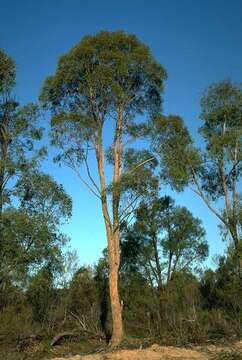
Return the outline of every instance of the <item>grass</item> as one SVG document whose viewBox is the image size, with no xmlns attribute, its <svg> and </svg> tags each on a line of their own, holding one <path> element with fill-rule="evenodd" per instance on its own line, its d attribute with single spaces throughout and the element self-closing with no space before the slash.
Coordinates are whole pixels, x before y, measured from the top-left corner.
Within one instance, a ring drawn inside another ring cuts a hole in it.
<svg viewBox="0 0 242 360">
<path fill-rule="evenodd" d="M 85 341 L 73 342 L 67 341 L 57 346 L 51 347 L 49 341 L 36 342 L 27 347 L 23 349 L 19 349 L 15 344 L 0 344 L 0 359 L 9 360 L 34 360 L 51 359 L 56 357 L 69 356 L 80 354 L 86 354 L 90 352 L 94 351 L 104 345 L 98 341 L 94 340 L 83 340 Z"/>
</svg>

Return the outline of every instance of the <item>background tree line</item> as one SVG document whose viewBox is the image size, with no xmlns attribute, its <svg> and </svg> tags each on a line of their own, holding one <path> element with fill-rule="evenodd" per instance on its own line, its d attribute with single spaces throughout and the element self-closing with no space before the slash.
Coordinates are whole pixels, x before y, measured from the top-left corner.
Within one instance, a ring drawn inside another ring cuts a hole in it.
<svg viewBox="0 0 242 360">
<path fill-rule="evenodd" d="M 180 116 L 162 114 L 162 94 L 167 72 L 153 57 L 149 49 L 134 36 L 121 32 L 101 32 L 93 36 L 86 36 L 67 54 L 60 58 L 55 74 L 46 79 L 41 91 L 40 104 L 19 105 L 13 94 L 16 76 L 15 63 L 4 51 L 0 51 L 0 300 L 0 333 L 4 338 L 24 332 L 50 337 L 59 332 L 65 331 L 73 336 L 79 335 L 104 337 L 113 346 L 119 345 L 125 334 L 132 337 L 155 337 L 170 343 L 194 342 L 214 338 L 239 336 L 241 332 L 242 310 L 242 285 L 241 194 L 239 190 L 241 168 L 242 87 L 226 80 L 207 88 L 201 101 L 201 118 L 203 124 L 200 130 L 205 145 L 200 149 L 194 142 Z M 49 175 L 41 172 L 41 163 L 48 151 L 41 144 L 43 130 L 38 123 L 40 108 L 51 111 L 51 143 L 60 151 L 54 160 L 71 168 L 88 190 L 100 200 L 107 238 L 107 247 L 96 266 L 77 268 L 75 254 L 67 251 L 68 237 L 61 232 L 61 225 L 71 217 L 72 201 L 63 188 Z M 221 222 L 221 235 L 229 241 L 226 253 L 219 258 L 217 269 L 202 271 L 202 263 L 208 256 L 206 233 L 200 219 L 194 217 L 190 209 L 176 205 L 174 199 L 161 192 L 163 184 L 167 184 L 177 192 L 189 186 Z M 95 155 L 97 177 L 89 162 L 91 153 Z M 106 167 L 113 169 L 111 178 Z"/>
</svg>

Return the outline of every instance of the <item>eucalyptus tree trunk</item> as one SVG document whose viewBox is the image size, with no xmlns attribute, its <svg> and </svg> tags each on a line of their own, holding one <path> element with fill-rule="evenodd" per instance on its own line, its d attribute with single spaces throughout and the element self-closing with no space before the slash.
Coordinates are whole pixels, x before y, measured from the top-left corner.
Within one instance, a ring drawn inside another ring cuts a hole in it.
<svg viewBox="0 0 242 360">
<path fill-rule="evenodd" d="M 239 237 L 238 233 L 237 226 L 235 219 L 229 219 L 228 224 L 228 228 L 234 244 L 236 259 L 236 265 L 237 269 L 236 269 L 240 278 L 242 279 L 242 241 Z"/>
<path fill-rule="evenodd" d="M 122 311 L 122 306 L 120 301 L 118 284 L 119 284 L 120 251 L 120 225 L 119 214 L 120 192 L 120 185 L 122 165 L 122 129 L 123 125 L 122 110 L 120 107 L 118 110 L 114 140 L 113 146 L 114 150 L 113 188 L 112 197 L 113 228 L 112 238 L 110 242 L 109 253 L 109 262 L 110 266 L 109 281 L 109 285 L 111 304 L 112 311 L 113 329 L 111 344 L 113 346 L 119 345 L 122 339 L 123 334 Z"/>
<path fill-rule="evenodd" d="M 109 269 L 109 285 L 113 325 L 113 331 L 111 345 L 118 345 L 122 338 L 123 329 L 122 322 L 122 306 L 119 298 L 118 285 L 120 258 L 120 223 L 121 173 L 123 162 L 122 158 L 124 129 L 136 115 L 145 112 L 160 113 L 162 101 L 163 82 L 167 77 L 165 69 L 155 60 L 147 47 L 134 36 L 121 31 L 115 32 L 101 32 L 93 36 L 85 36 L 65 57 L 65 61 L 60 60 L 55 75 L 46 79 L 40 98 L 42 103 L 51 110 L 53 116 L 53 144 L 58 146 L 72 169 L 77 173 L 83 183 L 101 200 L 102 212 L 105 224 L 108 247 Z M 104 170 L 104 151 L 102 134 L 104 123 L 110 123 L 115 113 L 115 128 L 112 146 L 113 174 L 111 203 L 107 203 L 107 195 Z M 97 194 L 80 175 L 80 154 L 89 152 L 89 143 L 95 150 L 100 183 L 98 187 L 87 169 L 89 179 L 97 191 Z M 133 140 L 140 137 L 139 132 L 132 134 L 127 127 L 127 137 Z M 72 126 L 62 127 L 64 118 Z"/>
<path fill-rule="evenodd" d="M 122 308 L 119 293 L 119 278 L 120 256 L 120 242 L 119 219 L 120 186 L 119 182 L 121 175 L 121 146 L 122 124 L 122 116 L 119 114 L 116 127 L 114 141 L 114 160 L 113 183 L 112 205 L 113 219 L 111 220 L 108 207 L 106 185 L 104 171 L 104 151 L 102 141 L 102 130 L 100 129 L 96 146 L 96 157 L 97 161 L 101 192 L 101 198 L 102 212 L 105 225 L 108 248 L 109 276 L 109 289 L 112 319 L 112 336 L 110 344 L 113 347 L 118 346 L 122 339 L 123 334 L 122 313 Z"/>
<path fill-rule="evenodd" d="M 109 258 L 109 288 L 111 304 L 112 320 L 112 336 L 110 345 L 114 347 L 120 344 L 123 335 L 122 312 L 122 308 L 119 295 L 119 274 L 120 256 L 117 252 L 117 243 L 119 243 L 119 234 L 116 233 L 112 237 L 109 242 L 108 250 Z"/>
</svg>

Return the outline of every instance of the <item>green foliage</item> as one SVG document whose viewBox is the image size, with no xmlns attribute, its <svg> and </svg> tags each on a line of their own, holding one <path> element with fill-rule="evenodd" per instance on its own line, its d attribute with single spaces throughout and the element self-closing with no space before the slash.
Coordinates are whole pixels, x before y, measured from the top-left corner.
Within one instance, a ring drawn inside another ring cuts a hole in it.
<svg viewBox="0 0 242 360">
<path fill-rule="evenodd" d="M 227 80 L 209 87 L 201 101 L 201 119 L 203 123 L 200 132 L 205 142 L 204 150 L 197 149 L 182 119 L 176 115 L 161 116 L 163 84 L 167 76 L 162 66 L 155 61 L 149 49 L 134 36 L 121 31 L 113 32 L 101 32 L 93 36 L 86 36 L 65 55 L 60 58 L 55 74 L 46 79 L 40 96 L 43 106 L 52 112 L 51 142 L 60 149 L 55 161 L 65 163 L 82 177 L 82 165 L 98 197 L 103 201 L 103 191 L 117 199 L 118 225 L 122 233 L 121 246 L 120 289 L 126 334 L 137 337 L 161 337 L 175 343 L 190 343 L 208 339 L 233 338 L 241 336 L 242 312 L 242 293 L 241 280 L 237 272 L 241 250 L 241 226 L 242 222 L 241 197 L 238 188 L 241 172 L 242 87 Z M 47 151 L 38 144 L 42 137 L 43 129 L 38 126 L 39 108 L 34 104 L 19 106 L 12 94 L 16 79 L 15 63 L 4 51 L 0 50 L 0 311 L 0 335 L 16 338 L 23 334 L 42 333 L 48 336 L 67 330 L 78 329 L 79 334 L 106 334 L 108 341 L 111 333 L 111 304 L 108 292 L 109 267 L 107 249 L 95 268 L 83 266 L 76 271 L 76 254 L 64 251 L 68 239 L 59 228 L 71 217 L 72 201 L 61 186 L 49 176 L 39 171 L 40 163 Z M 234 241 L 224 256 L 220 258 L 217 269 L 205 271 L 199 279 L 195 275 L 200 263 L 208 256 L 208 245 L 205 239 L 205 231 L 200 220 L 184 207 L 176 205 L 169 196 L 158 198 L 159 180 L 156 175 L 157 161 L 156 154 L 160 161 L 162 182 L 181 192 L 189 184 L 222 222 L 222 234 L 230 233 Z M 115 156 L 119 156 L 121 176 L 100 191 L 88 166 L 88 156 L 93 149 L 97 159 L 103 146 L 108 167 L 115 165 Z M 241 359 L 241 354 L 221 352 L 214 359 Z M 150 135 L 153 147 L 148 150 L 147 141 L 141 142 L 132 148 L 129 144 L 135 140 L 146 140 Z M 215 201 L 225 199 L 223 211 L 218 210 Z M 136 217 L 128 224 L 132 213 Z"/>
<path fill-rule="evenodd" d="M 144 199 L 155 194 L 159 186 L 159 182 L 157 176 L 155 176 L 155 170 L 157 165 L 157 161 L 149 150 L 137 150 L 130 148 L 124 151 L 123 159 L 124 165 L 123 175 L 121 176 L 120 185 L 120 190 L 122 197 L 122 202 L 120 210 L 120 214 L 127 216 L 127 212 L 125 210 L 127 206 L 132 203 L 133 207 L 131 207 L 127 210 L 132 210 L 136 207 L 139 202 L 134 201 L 137 199 Z"/>
<path fill-rule="evenodd" d="M 136 137 L 144 132 L 140 129 L 145 129 L 145 125 L 134 123 L 132 119 L 136 114 L 145 111 L 159 111 L 162 103 L 160 95 L 163 89 L 163 81 L 166 77 L 165 70 L 153 59 L 148 48 L 144 45 L 133 35 L 129 35 L 123 32 L 101 32 L 94 36 L 86 36 L 67 54 L 61 58 L 55 75 L 47 79 L 43 87 L 40 99 L 45 105 L 51 109 L 53 114 L 52 125 L 53 130 L 52 134 L 54 144 L 61 146 L 64 158 L 74 155 L 76 160 L 82 159 L 82 153 L 81 149 L 86 150 L 82 143 L 88 140 L 95 143 L 97 134 L 103 126 L 104 120 L 111 121 L 110 116 L 114 116 L 121 107 L 125 117 L 124 132 Z M 72 140 L 66 148 L 68 139 Z"/>
<path fill-rule="evenodd" d="M 193 147 L 193 142 L 181 118 L 177 116 L 163 116 L 159 115 L 153 118 L 152 124 L 153 128 L 152 137 L 154 150 L 160 155 L 161 177 L 176 190 L 181 191 L 187 184 L 204 201 L 210 211 L 218 217 L 222 224 L 223 234 L 228 235 L 232 238 L 237 259 L 236 272 L 241 276 L 242 263 L 241 258 L 241 228 L 240 224 L 241 202 L 241 195 L 239 191 L 239 183 L 241 175 L 241 154 L 242 104 L 242 86 L 234 84 L 229 81 L 223 81 L 208 88 L 201 101 L 201 117 L 203 124 L 200 131 L 205 141 L 205 148 L 202 152 Z M 223 206 L 221 210 L 217 207 L 217 200 L 223 200 Z"/>
<path fill-rule="evenodd" d="M 201 159 L 198 151 L 193 147 L 193 142 L 187 129 L 184 124 L 182 119 L 178 116 L 171 115 L 167 116 L 157 115 L 152 118 L 150 126 L 152 127 L 152 135 L 153 149 L 157 152 L 160 159 L 161 173 L 162 181 L 171 185 L 175 190 L 179 191 L 183 190 L 191 178 L 191 169 L 196 170 L 200 168 L 201 164 Z"/>
<path fill-rule="evenodd" d="M 41 323 L 45 322 L 49 319 L 51 307 L 52 309 L 55 305 L 54 290 L 54 282 L 53 275 L 50 268 L 47 266 L 39 270 L 32 278 L 28 286 L 27 293 L 27 298 L 33 312 L 33 317 L 35 321 Z"/>
<path fill-rule="evenodd" d="M 61 249 L 67 240 L 66 236 L 60 232 L 59 226 L 71 216 L 72 201 L 61 186 L 57 184 L 50 176 L 39 171 L 40 162 L 46 154 L 45 148 L 37 144 L 42 138 L 43 129 L 38 126 L 39 109 L 35 104 L 29 104 L 22 107 L 14 100 L 13 90 L 16 76 L 15 63 L 4 52 L 0 50 L 0 254 L 2 260 L 0 266 L 0 290 L 10 280 L 27 282 L 27 276 L 34 271 L 34 267 L 53 262 L 56 268 L 60 266 L 62 254 Z"/>
<path fill-rule="evenodd" d="M 143 336 L 152 335 L 174 337 L 177 342 L 194 341 L 200 337 L 199 323 L 200 299 L 199 282 L 192 273 L 208 254 L 208 245 L 204 237 L 205 233 L 200 220 L 194 217 L 186 208 L 175 206 L 174 202 L 169 196 L 161 198 L 150 198 L 148 203 L 141 203 L 136 212 L 135 221 L 131 226 L 124 228 L 121 245 L 121 286 L 124 303 L 124 313 L 127 318 L 127 326 L 130 331 L 135 333 L 135 326 L 128 323 L 134 321 L 139 323 L 138 327 L 143 329 Z M 134 303 L 136 308 L 134 311 Z M 135 315 L 131 313 L 135 311 Z"/>
<path fill-rule="evenodd" d="M 144 277 L 140 273 L 132 271 L 126 272 L 122 274 L 120 281 L 121 295 L 123 303 L 123 313 L 126 332 L 131 335 L 138 338 L 150 336 L 154 331 L 157 321 L 152 324 L 152 320 L 156 318 L 156 305 L 154 302 L 154 297 L 152 288 L 149 285 Z"/>
<path fill-rule="evenodd" d="M 194 262 L 200 262 L 204 260 L 208 255 L 208 244 L 205 240 L 205 231 L 203 227 L 200 219 L 194 218 L 191 212 L 184 207 L 177 207 L 170 213 L 164 221 L 164 226 L 167 230 L 167 235 L 162 241 L 163 251 L 166 256 L 170 254 L 175 254 L 176 260 L 173 260 L 178 263 L 180 269 L 184 270 L 189 268 L 189 266 L 194 266 Z M 174 268 L 174 263 L 172 267 Z"/>
<path fill-rule="evenodd" d="M 20 203 L 19 208 L 8 207 L 3 213 L 3 232 L 4 242 L 2 246 L 2 255 L 4 260 L 2 264 L 2 270 L 4 274 L 11 273 L 13 277 L 26 276 L 33 267 L 44 263 L 51 263 L 58 267 L 60 266 L 62 259 L 61 249 L 69 239 L 60 231 L 59 226 L 70 217 L 71 213 L 72 203 L 70 197 L 64 192 L 63 188 L 54 181 L 50 176 L 37 172 L 33 172 L 30 176 L 20 178 L 16 186 L 18 198 Z"/>
<path fill-rule="evenodd" d="M 4 53 L 0 50 L 0 182 L 1 208 L 9 200 L 13 190 L 9 189 L 7 185 L 14 182 L 23 172 L 27 172 L 30 169 L 37 166 L 38 162 L 45 154 L 45 148 L 35 149 L 35 142 L 41 140 L 43 129 L 36 126 L 39 113 L 38 108 L 35 104 L 28 104 L 22 107 L 15 101 L 12 92 L 16 75 L 14 62 Z"/>
<path fill-rule="evenodd" d="M 24 293 L 20 288 L 8 281 L 5 285 L 5 287 L 1 289 L 0 296 L 0 331 L 1 335 L 5 335 L 9 337 L 8 341 L 22 334 L 27 334 L 32 332 L 34 327 L 33 322 L 33 317 L 32 310 L 28 303 Z"/>
<path fill-rule="evenodd" d="M 19 307 L 14 304 L 3 309 L 0 313 L 0 328 L 1 334 L 12 338 L 8 340 L 12 340 L 24 334 L 28 334 L 36 330 L 33 324 L 33 319 L 31 307 L 27 305 Z"/>
<path fill-rule="evenodd" d="M 196 277 L 192 274 L 188 272 L 177 272 L 169 283 L 165 292 L 163 300 L 163 320 L 166 324 L 161 324 L 163 332 L 168 336 L 173 336 L 173 337 L 177 343 L 186 343 L 188 342 L 193 343 L 201 340 L 201 333 L 199 327 L 200 295 L 199 288 L 199 283 Z"/>
<path fill-rule="evenodd" d="M 200 262 L 204 260 L 208 254 L 208 245 L 205 239 L 205 232 L 199 219 L 193 217 L 190 211 L 183 207 L 176 207 L 173 200 L 168 197 L 162 198 L 153 198 L 148 204 L 141 203 L 136 212 L 136 216 L 134 224 L 125 230 L 124 239 L 122 246 L 125 252 L 124 255 L 128 253 L 127 248 L 129 252 L 134 255 L 129 261 L 135 264 L 135 260 L 147 271 L 148 267 L 151 278 L 154 278 L 155 283 L 162 277 L 169 280 L 176 271 L 181 271 L 193 268 Z M 131 246 L 135 247 L 135 255 Z M 155 266 L 148 266 L 153 262 Z"/>
<path fill-rule="evenodd" d="M 13 186 L 7 188 L 7 185 L 14 183 L 19 176 L 23 173 L 26 173 L 33 168 L 37 166 L 40 160 L 45 154 L 45 148 L 40 148 L 35 150 L 35 142 L 40 140 L 42 135 L 42 129 L 35 126 L 36 121 L 37 123 L 38 109 L 33 103 L 21 108 L 11 100 L 7 100 L 7 102 L 0 101 L 0 141 L 1 145 L 0 150 L 0 159 L 1 181 L 5 186 L 1 185 L 1 195 L 5 199 L 9 201 L 13 191 Z"/>
<path fill-rule="evenodd" d="M 236 143 L 239 139 L 241 135 L 241 130 L 242 122 L 241 118 L 242 104 L 242 89 L 241 85 L 237 85 L 228 80 L 225 80 L 208 88 L 201 101 L 201 119 L 203 120 L 203 124 L 200 130 L 207 142 L 207 149 L 209 152 L 210 156 L 221 157 L 225 157 L 221 149 L 233 149 Z M 224 137 L 220 137 L 224 122 L 226 127 Z M 232 158 L 228 151 L 226 154 L 228 160 Z"/>
<path fill-rule="evenodd" d="M 148 48 L 144 45 L 133 35 L 126 34 L 125 32 L 118 31 L 116 32 L 101 32 L 94 36 L 86 36 L 67 54 L 61 57 L 58 66 L 56 74 L 46 80 L 42 91 L 41 100 L 45 103 L 50 105 L 53 110 L 59 114 L 61 108 L 67 109 L 71 113 L 77 113 L 81 115 L 78 121 L 88 119 L 89 123 L 82 127 L 91 129 L 96 128 L 97 124 L 95 124 L 91 116 L 91 111 L 100 110 L 102 117 L 111 112 L 116 111 L 120 103 L 124 104 L 126 112 L 130 115 L 134 113 L 141 112 L 151 106 L 159 107 L 161 104 L 160 93 L 163 88 L 163 81 L 166 77 L 165 71 L 152 57 Z M 88 106 L 92 98 L 96 107 L 93 109 Z"/>
<path fill-rule="evenodd" d="M 103 218 L 105 223 L 108 244 L 109 258 L 109 270 L 118 276 L 119 258 L 119 229 L 137 204 L 142 196 L 155 186 L 157 187 L 157 181 L 152 175 L 155 159 L 146 151 L 130 149 L 126 151 L 126 145 L 135 140 L 148 134 L 148 125 L 138 115 L 152 114 L 161 111 L 163 83 L 166 78 L 166 73 L 162 66 L 155 61 L 148 48 L 134 36 L 121 31 L 114 32 L 101 32 L 93 36 L 86 36 L 73 48 L 65 55 L 60 58 L 55 74 L 46 79 L 40 97 L 43 106 L 50 110 L 52 115 L 51 128 L 52 144 L 59 148 L 59 153 L 55 160 L 68 166 L 77 174 L 82 183 L 101 201 Z M 110 277 L 114 291 L 110 291 L 113 323 L 113 343 L 120 343 L 122 334 L 122 318 L 116 276 Z M 89 156 L 92 149 L 95 153 L 99 183 L 95 181 L 95 176 L 89 167 Z M 112 168 L 113 175 L 110 185 L 105 162 L 105 156 Z M 111 195 L 111 206 L 109 206 L 109 195 Z M 151 165 L 143 166 L 150 161 Z"/>
<path fill-rule="evenodd" d="M 234 271 L 236 260 L 234 257 L 233 252 L 225 257 L 220 258 L 218 269 L 214 272 L 210 270 L 205 272 L 201 280 L 202 305 L 206 315 L 205 323 L 209 324 L 207 331 L 210 336 L 219 337 L 224 336 L 231 337 L 235 334 L 239 335 L 241 333 L 242 313 L 242 293 L 241 280 Z"/>
<path fill-rule="evenodd" d="M 2 94 L 7 92 L 12 89 L 15 84 L 16 70 L 15 62 L 1 49 L 0 50 L 0 92 L 1 96 Z"/>
<path fill-rule="evenodd" d="M 201 179 L 203 182 L 203 189 L 211 195 L 213 194 L 215 199 L 224 195 L 221 185 L 221 177 L 219 173 L 220 166 L 225 166 L 227 181 L 230 185 L 234 170 L 237 180 L 240 175 L 241 145 L 241 130 L 242 92 L 241 87 L 233 84 L 229 81 L 224 81 L 208 88 L 201 101 L 201 118 L 205 124 L 199 129 L 206 143 L 206 152 L 202 158 L 198 151 L 193 146 L 193 142 L 186 127 L 179 116 L 169 115 L 168 117 L 159 115 L 154 117 L 151 124 L 153 127 L 152 139 L 153 138 L 154 149 L 160 154 L 162 170 L 161 174 L 165 181 L 169 182 L 172 186 L 178 190 L 183 188 L 193 177 L 193 173 L 199 174 L 201 171 Z M 231 170 L 228 166 L 232 164 L 236 166 Z"/>
<path fill-rule="evenodd" d="M 94 278 L 93 270 L 89 267 L 90 268 L 81 267 L 74 275 L 70 285 L 69 292 L 69 309 L 76 314 L 87 315 L 89 310 L 90 312 L 93 307 L 96 307 L 97 299 L 97 288 L 95 283 Z"/>
<path fill-rule="evenodd" d="M 15 190 L 16 181 L 24 174 L 28 173 L 32 169 L 37 167 L 41 158 L 45 155 L 45 148 L 36 148 L 35 143 L 41 139 L 43 130 L 37 126 L 38 110 L 37 106 L 33 104 L 29 104 L 22 107 L 14 100 L 13 90 L 16 75 L 14 62 L 0 49 L 0 240 L 0 255 L 2 250 L 1 241 L 3 241 L 3 232 L 2 214 L 5 207 L 11 203 Z"/>
<path fill-rule="evenodd" d="M 97 283 L 95 273 L 91 267 L 85 267 L 83 266 L 75 273 L 73 277 L 68 290 L 67 299 L 67 311 L 70 316 L 72 323 L 80 329 L 80 332 L 88 332 L 96 334 L 101 333 L 101 329 L 104 330 L 102 322 L 102 315 L 105 310 L 106 309 L 102 308 L 104 304 L 101 300 L 101 295 L 108 296 L 106 291 L 104 295 L 99 292 L 102 291 L 100 284 Z"/>
<path fill-rule="evenodd" d="M 226 183 L 231 191 L 233 180 L 237 181 L 241 175 L 241 166 L 240 162 L 242 158 L 241 147 L 241 136 L 242 122 L 241 118 L 242 110 L 242 90 L 241 86 L 232 83 L 227 80 L 211 86 L 207 90 L 201 101 L 201 117 L 203 124 L 200 131 L 206 142 L 206 168 L 202 174 L 203 187 L 209 195 L 216 199 L 224 195 L 221 185 L 221 171 L 225 171 Z"/>
<path fill-rule="evenodd" d="M 107 190 L 113 193 L 117 190 L 127 194 L 123 204 L 123 210 L 128 205 L 126 200 L 137 196 L 137 192 L 142 193 L 150 187 L 158 186 L 151 174 L 156 161 L 149 151 L 137 151 L 133 148 L 125 149 L 124 145 L 129 143 L 138 138 L 144 138 L 149 132 L 148 123 L 141 118 L 137 119 L 137 115 L 157 112 L 161 110 L 162 100 L 163 83 L 166 78 L 166 73 L 162 66 L 157 63 L 151 54 L 149 49 L 134 36 L 121 31 L 115 32 L 101 32 L 93 36 L 86 36 L 67 54 L 60 58 L 56 73 L 45 81 L 40 98 L 44 106 L 50 109 L 52 114 L 52 143 L 58 147 L 60 151 L 55 160 L 66 164 L 82 177 L 86 168 L 80 168 L 81 164 L 87 165 L 89 152 L 107 144 L 106 154 L 108 163 L 113 165 L 115 134 L 108 145 L 106 139 L 110 140 L 110 134 L 104 136 L 103 131 L 107 132 L 104 124 L 108 124 L 109 129 L 117 129 L 117 119 L 122 116 L 121 136 L 122 150 L 118 150 L 121 154 L 121 165 L 123 173 L 118 183 L 106 185 Z M 150 164 L 144 162 L 144 166 L 139 164 L 151 157 Z M 93 186 L 93 178 L 89 185 Z M 98 191 L 95 184 L 94 192 Z"/>
<path fill-rule="evenodd" d="M 56 227 L 69 219 L 71 215 L 72 207 L 72 200 L 69 195 L 65 192 L 63 186 L 58 184 L 51 176 L 40 172 L 32 172 L 17 181 L 16 188 L 17 193 L 20 203 L 20 207 L 26 211 L 30 215 L 41 215 L 45 217 L 45 221 L 47 221 L 51 227 Z"/>
</svg>

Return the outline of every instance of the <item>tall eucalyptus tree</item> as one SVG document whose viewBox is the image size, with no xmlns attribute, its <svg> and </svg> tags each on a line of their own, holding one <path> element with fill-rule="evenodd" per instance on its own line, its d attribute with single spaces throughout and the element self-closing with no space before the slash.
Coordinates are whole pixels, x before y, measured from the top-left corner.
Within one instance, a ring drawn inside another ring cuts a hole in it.
<svg viewBox="0 0 242 360">
<path fill-rule="evenodd" d="M 73 48 L 65 55 L 61 57 L 55 74 L 47 78 L 42 89 L 41 99 L 52 114 L 52 142 L 61 150 L 56 160 L 64 162 L 76 172 L 79 178 L 100 201 L 105 225 L 108 245 L 109 273 L 109 287 L 111 303 L 113 329 L 111 343 L 112 347 L 119 344 L 122 338 L 123 329 L 122 320 L 122 308 L 118 288 L 118 277 L 120 262 L 120 225 L 129 215 L 141 196 L 151 189 L 156 180 L 152 176 L 152 170 L 156 162 L 148 150 L 139 150 L 129 147 L 130 142 L 145 136 L 148 130 L 147 122 L 140 115 L 153 113 L 161 110 L 162 100 L 163 83 L 166 78 L 166 73 L 162 66 L 153 58 L 149 49 L 134 36 L 121 31 L 115 32 L 101 32 L 93 36 L 86 36 Z M 89 154 L 92 149 L 95 155 L 99 182 L 93 176 L 89 161 Z M 110 183 L 106 164 L 112 167 L 112 178 Z M 87 179 L 82 171 L 81 164 L 85 167 Z M 108 146 L 106 141 L 111 138 Z"/>
</svg>

